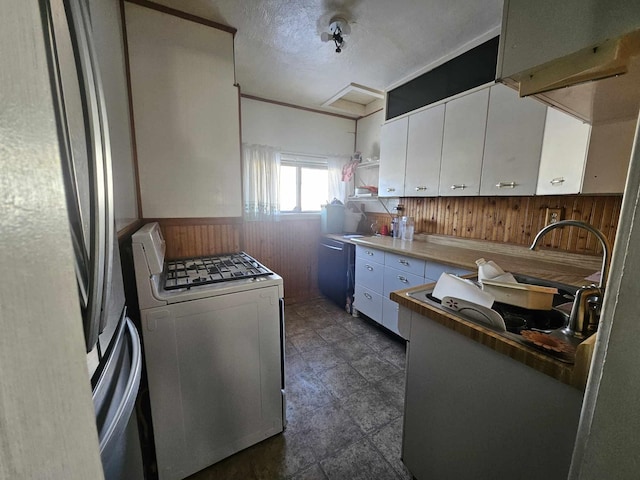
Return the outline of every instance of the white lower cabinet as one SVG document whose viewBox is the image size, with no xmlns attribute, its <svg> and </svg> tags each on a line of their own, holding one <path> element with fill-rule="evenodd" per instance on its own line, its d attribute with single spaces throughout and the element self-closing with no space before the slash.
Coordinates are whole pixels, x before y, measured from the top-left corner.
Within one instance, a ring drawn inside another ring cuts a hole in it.
<svg viewBox="0 0 640 480">
<path fill-rule="evenodd" d="M 379 323 L 382 323 L 383 313 L 383 300 L 382 295 L 359 284 L 356 282 L 354 296 L 354 305 L 358 311 L 366 315 Z"/>
<path fill-rule="evenodd" d="M 379 294 L 383 294 L 383 287 L 384 265 L 362 258 L 356 257 L 356 262 L 355 275 L 358 284 L 366 288 Z"/>
<path fill-rule="evenodd" d="M 383 310 L 383 326 L 389 330 L 401 336 L 403 336 L 400 331 L 398 325 L 398 320 L 399 304 L 385 297 L 382 304 Z"/>
<path fill-rule="evenodd" d="M 399 253 L 388 252 L 358 245 L 356 251 L 355 283 L 354 306 L 357 310 L 400 336 L 406 337 L 399 327 L 398 304 L 389 298 L 391 292 L 418 286 L 423 284 L 436 282 L 442 272 L 460 275 L 471 273 L 465 269 L 431 261 L 427 261 Z"/>
<path fill-rule="evenodd" d="M 437 262 L 430 261 L 426 261 L 425 264 L 425 274 L 424 274 L 426 282 L 424 283 L 432 283 L 438 280 L 442 273 L 447 273 L 460 276 L 468 274 L 472 272 L 467 269 L 462 268 L 449 265 Z"/>
<path fill-rule="evenodd" d="M 446 327 L 427 317 L 400 306 L 401 329 L 408 341 L 407 370 L 402 453 L 402 460 L 415 479 L 511 479 L 528 480 L 549 479 L 564 480 L 568 475 L 582 401 L 582 392 Z M 533 451 L 536 461 L 531 461 Z"/>
</svg>

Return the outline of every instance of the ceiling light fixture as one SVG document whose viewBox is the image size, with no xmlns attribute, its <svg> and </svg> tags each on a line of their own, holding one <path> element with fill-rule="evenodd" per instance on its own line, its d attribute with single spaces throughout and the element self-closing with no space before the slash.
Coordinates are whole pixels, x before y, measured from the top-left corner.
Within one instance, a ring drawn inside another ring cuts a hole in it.
<svg viewBox="0 0 640 480">
<path fill-rule="evenodd" d="M 320 39 L 324 42 L 334 41 L 336 48 L 336 53 L 340 53 L 345 47 L 344 35 L 345 36 L 350 34 L 350 27 L 348 23 L 343 17 L 331 17 L 329 28 L 330 32 L 323 32 Z"/>
</svg>

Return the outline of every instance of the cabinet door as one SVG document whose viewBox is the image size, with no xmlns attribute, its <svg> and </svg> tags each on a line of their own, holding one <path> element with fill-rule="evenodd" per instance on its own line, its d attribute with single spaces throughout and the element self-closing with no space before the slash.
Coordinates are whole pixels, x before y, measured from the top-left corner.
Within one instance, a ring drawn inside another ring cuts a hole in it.
<svg viewBox="0 0 640 480">
<path fill-rule="evenodd" d="M 383 296 L 356 283 L 354 294 L 354 307 L 360 312 L 377 322 L 381 324 L 383 323 Z"/>
<path fill-rule="evenodd" d="M 594 125 L 591 128 L 587 158 L 581 192 L 593 194 L 623 193 L 625 186 L 635 131 L 636 119 L 617 122 Z"/>
<path fill-rule="evenodd" d="M 365 246 L 360 245 L 356 245 L 356 257 L 359 258 L 365 259 L 365 261 L 372 261 L 381 264 L 385 264 L 385 251 L 379 250 Z"/>
<path fill-rule="evenodd" d="M 442 273 L 448 273 L 460 276 L 472 273 L 473 272 L 463 268 L 457 267 L 435 262 L 427 261 L 425 265 L 425 283 L 437 282 L 440 277 Z"/>
<path fill-rule="evenodd" d="M 387 299 L 392 291 L 402 290 L 418 286 L 425 283 L 424 276 L 419 276 L 396 269 L 385 266 L 384 270 L 383 291 L 383 296 Z"/>
<path fill-rule="evenodd" d="M 554 0 L 510 0 L 504 3 L 503 18 L 503 26 L 500 41 L 502 62 L 498 64 L 498 77 L 503 78 L 519 73 L 573 53 L 579 50 L 591 47 L 603 41 L 637 29 L 640 21 L 640 12 L 637 2 L 626 0 L 565 0 L 561 2 Z"/>
<path fill-rule="evenodd" d="M 590 132 L 590 126 L 577 119 L 550 107 L 547 114 L 536 193 L 540 195 L 567 194 L 574 194 L 580 192 Z"/>
<path fill-rule="evenodd" d="M 401 336 L 398 323 L 399 311 L 399 304 L 393 301 L 388 298 L 383 298 L 382 308 L 383 312 L 383 326 L 397 334 Z"/>
<path fill-rule="evenodd" d="M 490 88 L 490 93 L 480 192 L 481 195 L 533 195 L 536 191 L 539 166 L 547 107 L 537 100 L 519 97 L 516 91 L 503 85 L 496 85 Z"/>
<path fill-rule="evenodd" d="M 443 196 L 470 196 L 479 194 L 482 162 L 487 116 L 489 89 L 484 89 L 459 98 L 446 103 L 439 193 Z"/>
<path fill-rule="evenodd" d="M 438 194 L 444 123 L 445 105 L 443 104 L 409 116 L 406 165 L 405 172 L 405 196 L 437 196 Z"/>
<path fill-rule="evenodd" d="M 378 195 L 384 197 L 391 197 L 404 196 L 404 182 L 407 147 L 408 116 L 385 124 L 381 127 L 380 153 L 379 184 L 379 190 Z"/>
<path fill-rule="evenodd" d="M 355 282 L 357 285 L 361 285 L 377 293 L 383 293 L 384 266 L 375 262 L 358 257 L 356 257 L 355 270 Z"/>
<path fill-rule="evenodd" d="M 415 258 L 396 253 L 386 252 L 384 261 L 386 269 L 389 267 L 407 273 L 421 277 L 424 277 L 425 267 L 425 260 Z"/>
</svg>

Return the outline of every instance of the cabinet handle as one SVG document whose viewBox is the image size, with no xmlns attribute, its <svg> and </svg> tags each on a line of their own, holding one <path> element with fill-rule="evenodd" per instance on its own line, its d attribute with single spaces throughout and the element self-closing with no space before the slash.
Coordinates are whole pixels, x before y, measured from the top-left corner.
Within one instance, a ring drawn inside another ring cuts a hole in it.
<svg viewBox="0 0 640 480">
<path fill-rule="evenodd" d="M 372 296 L 369 293 L 365 292 L 363 294 L 367 299 L 372 300 Z"/>
<path fill-rule="evenodd" d="M 409 266 L 409 262 L 407 260 L 401 259 L 397 261 L 399 262 L 397 263 L 399 263 L 405 266 Z"/>
<path fill-rule="evenodd" d="M 426 191 L 427 189 L 427 187 L 425 186 L 417 186 L 416 188 L 415 186 L 415 191 Z"/>
<path fill-rule="evenodd" d="M 375 254 L 372 252 L 367 250 L 365 253 L 370 256 L 372 256 Z"/>
<path fill-rule="evenodd" d="M 372 271 L 375 269 L 372 266 L 367 264 L 366 266 L 365 264 L 365 268 L 370 271 Z"/>
<path fill-rule="evenodd" d="M 500 182 L 496 184 L 496 187 L 499 188 L 514 188 L 517 186 L 516 182 L 512 182 L 514 181 L 510 182 Z"/>
<path fill-rule="evenodd" d="M 408 283 L 408 281 L 406 277 L 399 275 L 397 277 L 400 282 L 404 283 Z"/>
<path fill-rule="evenodd" d="M 565 182 L 565 181 L 564 177 L 557 177 L 553 179 L 550 182 L 551 185 L 556 186 L 560 185 Z"/>
<path fill-rule="evenodd" d="M 395 188 L 391 187 L 390 187 L 385 190 L 388 192 L 395 192 Z"/>
<path fill-rule="evenodd" d="M 466 187 L 466 185 L 464 184 L 453 184 L 455 185 L 451 185 L 450 189 L 452 190 L 461 189 L 465 189 Z"/>
</svg>

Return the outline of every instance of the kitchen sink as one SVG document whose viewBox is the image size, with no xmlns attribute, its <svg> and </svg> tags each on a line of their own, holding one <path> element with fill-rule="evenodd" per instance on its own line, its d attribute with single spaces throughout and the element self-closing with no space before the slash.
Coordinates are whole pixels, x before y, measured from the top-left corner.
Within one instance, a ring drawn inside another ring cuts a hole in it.
<svg viewBox="0 0 640 480">
<path fill-rule="evenodd" d="M 492 305 L 493 313 L 479 306 L 471 307 L 464 302 L 463 306 L 449 302 L 444 303 L 432 296 L 433 287 L 409 293 L 408 295 L 418 300 L 454 313 L 463 319 L 499 330 L 503 330 L 502 322 L 493 320 L 496 312 L 502 319 L 507 332 L 518 334 L 524 330 L 534 330 L 548 332 L 566 327 L 568 323 L 570 308 L 566 305 L 572 303 L 577 287 L 565 284 L 523 275 L 514 275 L 518 282 L 555 288 L 559 291 L 553 298 L 553 308 L 549 310 L 532 310 L 497 302 Z"/>
</svg>

